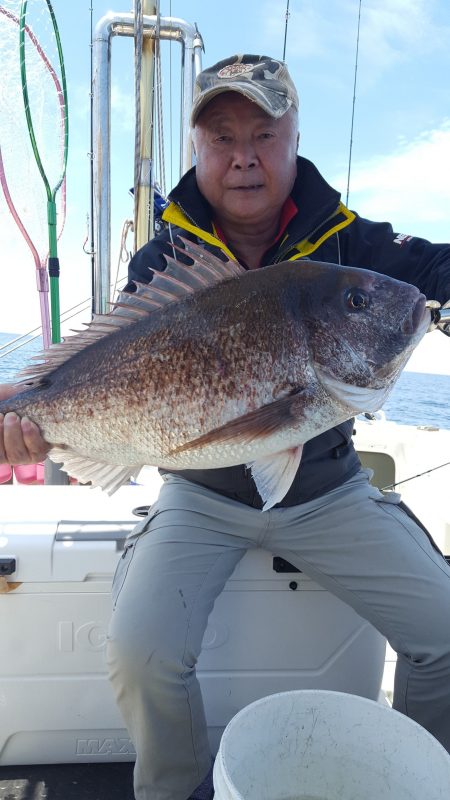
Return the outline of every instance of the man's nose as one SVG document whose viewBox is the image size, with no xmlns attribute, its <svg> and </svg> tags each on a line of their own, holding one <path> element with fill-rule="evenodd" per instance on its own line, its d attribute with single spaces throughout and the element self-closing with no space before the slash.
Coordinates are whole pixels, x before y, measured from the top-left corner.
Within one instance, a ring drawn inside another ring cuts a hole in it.
<svg viewBox="0 0 450 800">
<path fill-rule="evenodd" d="M 252 144 L 248 143 L 249 144 L 240 144 L 236 145 L 233 155 L 233 161 L 232 166 L 236 169 L 250 169 L 256 166 L 258 159 Z"/>
</svg>

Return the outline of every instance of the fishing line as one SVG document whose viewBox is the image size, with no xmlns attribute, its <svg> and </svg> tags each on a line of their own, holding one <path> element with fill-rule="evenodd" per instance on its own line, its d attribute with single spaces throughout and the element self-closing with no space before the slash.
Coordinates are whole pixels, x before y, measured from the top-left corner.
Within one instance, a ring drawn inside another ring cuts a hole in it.
<svg viewBox="0 0 450 800">
<path fill-rule="evenodd" d="M 361 16 L 361 10 L 362 0 L 359 0 L 358 22 L 357 29 L 356 54 L 355 56 L 354 79 L 352 109 L 351 121 L 350 140 L 349 149 L 348 172 L 347 181 L 346 206 L 348 206 L 350 183 L 350 179 L 352 158 L 353 136 L 355 112 L 356 96 L 357 75 L 359 55 L 360 22 Z"/>
<path fill-rule="evenodd" d="M 38 119 L 37 110 L 34 100 L 33 94 L 29 92 L 27 63 L 29 56 L 29 43 L 26 31 L 30 18 L 28 7 L 28 0 L 22 0 L 20 12 L 19 35 L 20 60 L 22 92 L 28 131 L 36 163 L 42 179 L 47 197 L 48 263 L 48 271 L 50 279 L 51 314 L 51 325 L 52 339 L 54 343 L 60 341 L 59 265 L 58 248 L 56 196 L 64 181 L 67 164 L 68 142 L 68 108 L 66 78 L 61 42 L 56 20 L 50 0 L 44 0 L 51 21 L 46 30 L 50 30 L 47 49 L 53 49 L 58 72 L 59 87 L 54 98 L 54 91 L 50 97 L 46 91 L 46 105 L 44 109 L 47 119 L 45 130 L 46 135 L 53 124 L 61 131 L 59 152 L 50 151 L 43 136 L 38 136 L 42 131 L 42 125 L 38 128 L 35 124 Z M 36 22 L 42 23 L 42 10 Z M 55 122 L 59 118 L 60 126 Z M 43 160 L 47 161 L 45 169 Z M 47 124 L 50 117 L 51 125 Z M 51 58 L 46 59 L 51 64 Z M 54 65 L 52 70 L 56 73 Z"/>
</svg>

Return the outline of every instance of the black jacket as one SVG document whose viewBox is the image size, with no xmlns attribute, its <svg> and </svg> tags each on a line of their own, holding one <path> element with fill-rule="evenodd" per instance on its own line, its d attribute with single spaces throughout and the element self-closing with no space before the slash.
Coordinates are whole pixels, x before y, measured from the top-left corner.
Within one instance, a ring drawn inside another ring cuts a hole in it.
<svg viewBox="0 0 450 800">
<path fill-rule="evenodd" d="M 299 211 L 277 243 L 265 253 L 264 266 L 290 259 L 306 258 L 370 269 L 416 285 L 429 298 L 444 303 L 450 298 L 450 246 L 446 244 L 433 244 L 423 239 L 396 233 L 388 222 L 378 223 L 363 219 L 342 204 L 339 193 L 327 184 L 314 165 L 305 158 L 299 157 L 297 177 L 291 195 Z M 170 195 L 170 205 L 163 215 L 169 227 L 138 251 L 130 262 L 128 291 L 134 291 L 133 281 L 147 282 L 152 278 L 149 268 L 160 270 L 165 268 L 164 254 L 171 255 L 170 241 L 179 234 L 203 244 L 213 251 L 228 250 L 214 234 L 211 208 L 197 188 L 194 167 L 181 180 Z M 299 470 L 291 488 L 279 506 L 296 505 L 319 496 L 341 484 L 359 470 L 360 463 L 351 440 L 353 424 L 351 420 L 314 438 L 305 444 Z M 250 474 L 244 465 L 220 469 L 181 471 L 177 474 L 254 507 L 261 508 L 262 503 Z"/>
</svg>

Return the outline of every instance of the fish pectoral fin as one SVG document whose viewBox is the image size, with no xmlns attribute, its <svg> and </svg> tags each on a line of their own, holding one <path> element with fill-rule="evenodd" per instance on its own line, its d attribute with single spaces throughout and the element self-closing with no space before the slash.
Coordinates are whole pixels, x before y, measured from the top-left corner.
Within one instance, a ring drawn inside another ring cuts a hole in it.
<svg viewBox="0 0 450 800">
<path fill-rule="evenodd" d="M 283 499 L 291 486 L 299 466 L 304 446 L 299 446 L 262 458 L 248 464 L 251 469 L 251 473 L 261 498 L 264 502 L 263 511 L 268 510 Z"/>
<path fill-rule="evenodd" d="M 49 457 L 56 463 L 62 464 L 61 469 L 69 475 L 82 483 L 91 483 L 93 487 L 99 487 L 111 495 L 124 484 L 128 483 L 131 478 L 137 476 L 143 465 L 126 466 L 94 461 L 78 455 L 73 450 L 55 447 L 49 453 Z"/>
<path fill-rule="evenodd" d="M 192 440 L 170 451 L 170 456 L 180 453 L 202 448 L 210 445 L 224 443 L 234 443 L 247 444 L 274 434 L 292 424 L 298 417 L 298 406 L 303 404 L 305 396 L 309 391 L 301 388 L 293 390 L 290 394 L 247 414 L 243 415 Z"/>
</svg>

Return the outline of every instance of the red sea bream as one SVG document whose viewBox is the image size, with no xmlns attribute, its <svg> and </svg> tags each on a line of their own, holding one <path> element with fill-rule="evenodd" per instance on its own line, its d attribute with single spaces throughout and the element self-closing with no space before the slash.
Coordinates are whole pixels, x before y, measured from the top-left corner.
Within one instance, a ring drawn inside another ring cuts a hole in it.
<svg viewBox="0 0 450 800">
<path fill-rule="evenodd" d="M 248 272 L 236 262 L 220 260 L 198 246 L 185 241 L 185 250 L 170 258 L 165 272 L 154 272 L 149 285 L 139 285 L 135 294 L 122 293 L 112 314 L 95 318 L 87 330 L 46 351 L 41 358 L 46 362 L 28 369 L 27 388 L 22 383 L 19 394 L 0 403 L 0 414 L 12 410 L 35 421 L 52 447 L 49 455 L 74 477 L 112 492 L 139 472 L 143 464 L 175 469 L 204 469 L 249 464 L 266 510 L 282 499 L 289 488 L 301 459 L 302 445 L 309 439 L 363 411 L 379 410 L 412 352 L 430 325 L 430 313 L 418 288 L 371 271 L 306 260 L 285 262 Z"/>
</svg>

